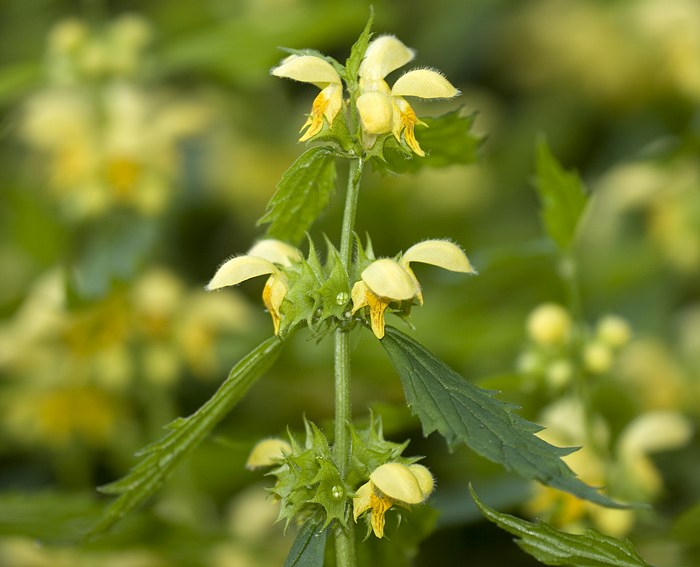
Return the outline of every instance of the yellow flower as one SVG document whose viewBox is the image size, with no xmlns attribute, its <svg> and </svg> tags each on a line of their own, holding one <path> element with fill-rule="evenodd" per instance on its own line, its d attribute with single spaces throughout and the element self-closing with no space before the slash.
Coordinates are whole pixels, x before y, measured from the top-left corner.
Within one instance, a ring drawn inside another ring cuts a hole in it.
<svg viewBox="0 0 700 567">
<path fill-rule="evenodd" d="M 308 128 L 298 141 L 305 141 L 319 133 L 324 124 L 324 116 L 330 127 L 342 106 L 342 85 L 340 76 L 333 66 L 321 57 L 309 55 L 292 55 L 282 61 L 281 65 L 273 69 L 271 73 L 276 76 L 313 84 L 322 90 L 312 104 L 312 112 L 300 130 Z"/>
<path fill-rule="evenodd" d="M 452 98 L 458 95 L 459 91 L 439 72 L 428 69 L 415 69 L 408 72 L 398 79 L 390 89 L 384 78 L 390 73 L 412 60 L 415 53 L 394 36 L 386 35 L 377 38 L 369 45 L 359 69 L 361 94 L 356 103 L 362 124 L 366 145 L 372 146 L 377 135 L 392 132 L 399 143 L 402 136 L 407 145 L 419 156 L 425 155 L 415 138 L 414 129 L 416 124 L 426 125 L 417 118 L 409 103 L 405 100 L 404 96 L 413 96 L 425 99 Z"/>
<path fill-rule="evenodd" d="M 351 294 L 353 303 L 353 314 L 363 307 L 369 306 L 371 327 L 376 337 L 380 339 L 384 337 L 384 314 L 390 303 L 408 301 L 415 299 L 422 305 L 423 299 L 419 283 L 410 266 L 411 261 L 434 265 L 450 271 L 465 273 L 476 273 L 463 251 L 452 242 L 441 240 L 427 240 L 410 247 L 399 261 L 387 258 L 382 258 L 373 262 L 361 274 L 361 279 L 354 284 Z"/>
<path fill-rule="evenodd" d="M 366 511 L 371 509 L 371 523 L 375 537 L 382 538 L 384 534 L 385 514 L 394 504 L 405 506 L 424 502 L 434 489 L 434 479 L 427 468 L 419 464 L 407 465 L 396 463 L 387 463 L 375 469 L 370 475 L 369 481 L 358 489 L 353 500 L 353 516 L 356 523 L 358 517 Z"/>
<path fill-rule="evenodd" d="M 223 263 L 205 288 L 210 291 L 224 287 L 236 285 L 249 279 L 263 275 L 269 275 L 262 296 L 264 305 L 270 313 L 273 321 L 275 335 L 279 334 L 281 321 L 280 308 L 288 290 L 286 278 L 278 266 L 288 267 L 294 262 L 302 258 L 301 253 L 295 248 L 283 242 L 272 239 L 259 241 L 246 255 L 234 257 Z"/>
</svg>

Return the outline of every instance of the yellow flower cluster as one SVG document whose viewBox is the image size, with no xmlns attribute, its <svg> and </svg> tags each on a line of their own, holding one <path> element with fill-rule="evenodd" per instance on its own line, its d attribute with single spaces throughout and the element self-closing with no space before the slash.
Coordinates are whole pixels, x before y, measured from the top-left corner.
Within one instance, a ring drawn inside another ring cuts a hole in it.
<svg viewBox="0 0 700 567">
<path fill-rule="evenodd" d="M 418 156 L 426 155 L 415 138 L 414 130 L 416 125 L 425 125 L 418 118 L 405 97 L 428 99 L 453 98 L 460 93 L 440 72 L 429 69 L 414 69 L 404 74 L 390 88 L 385 79 L 387 75 L 410 62 L 415 57 L 415 53 L 394 36 L 384 35 L 372 40 L 367 49 L 358 74 L 360 92 L 354 103 L 359 114 L 362 130 L 363 147 L 372 148 L 378 136 L 392 133 L 398 142 L 402 141 Z M 324 58 L 314 55 L 292 55 L 271 71 L 273 75 L 316 85 L 321 91 L 313 102 L 310 116 L 302 127 L 303 134 L 299 141 L 305 141 L 320 133 L 326 123 L 330 128 L 343 107 L 343 91 L 341 77 L 336 68 Z"/>
</svg>

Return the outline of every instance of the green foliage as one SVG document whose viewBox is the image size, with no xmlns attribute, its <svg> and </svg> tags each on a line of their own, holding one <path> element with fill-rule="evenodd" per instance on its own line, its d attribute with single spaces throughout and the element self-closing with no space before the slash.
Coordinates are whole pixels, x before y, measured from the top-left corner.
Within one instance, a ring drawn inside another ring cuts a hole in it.
<svg viewBox="0 0 700 567">
<path fill-rule="evenodd" d="M 527 478 L 535 479 L 548 485 L 604 506 L 622 507 L 579 480 L 561 459 L 576 449 L 554 447 L 534 435 L 543 428 L 526 420 L 514 413 L 515 406 L 494 399 L 494 392 L 481 389 L 467 381 L 416 341 L 394 328 L 387 326 L 385 338 L 381 341 L 400 376 L 408 404 L 412 412 L 420 418 L 426 435 L 436 430 L 445 437 L 451 449 L 458 443 L 464 443 L 481 455 Z"/>
<path fill-rule="evenodd" d="M 358 74 L 360 65 L 370 42 L 372 35 L 371 29 L 374 21 L 374 9 L 370 5 L 370 15 L 363 31 L 351 49 L 350 55 L 346 61 L 344 75 L 346 82 L 351 89 L 354 86 L 355 80 Z"/>
<path fill-rule="evenodd" d="M 143 503 L 160 488 L 175 468 L 209 433 L 228 413 L 243 396 L 258 377 L 270 368 L 281 351 L 282 341 L 275 336 L 262 343 L 234 366 L 228 377 L 214 395 L 199 410 L 187 418 L 178 418 L 167 426 L 169 432 L 160 440 L 144 448 L 136 454 L 141 459 L 124 478 L 100 488 L 103 493 L 120 496 L 108 508 L 104 517 L 91 531 L 90 536 L 98 535 L 108 529 Z"/>
<path fill-rule="evenodd" d="M 312 517 L 305 522 L 297 535 L 283 567 L 323 567 L 324 559 L 324 554 L 329 527 L 323 525 L 321 521 L 316 517 Z"/>
<path fill-rule="evenodd" d="M 536 186 L 542 206 L 541 213 L 543 222 L 548 235 L 553 239 L 561 251 L 565 252 L 571 248 L 581 216 L 586 206 L 587 198 L 584 188 L 578 176 L 563 169 L 553 156 L 548 146 L 544 141 L 540 141 L 537 147 L 536 160 Z"/>
<path fill-rule="evenodd" d="M 45 493 L 5 493 L 0 496 L 0 535 L 26 536 L 44 541 L 62 541 L 74 539 L 86 530 L 100 515 L 100 506 L 95 499 L 84 495 L 47 492 Z"/>
<path fill-rule="evenodd" d="M 629 540 L 619 540 L 590 529 L 581 534 L 571 534 L 558 530 L 543 522 L 532 523 L 507 514 L 500 513 L 481 502 L 470 485 L 471 495 L 483 515 L 501 528 L 517 537 L 516 542 L 522 549 L 546 565 L 570 565 L 576 567 L 649 567 Z"/>
<path fill-rule="evenodd" d="M 348 424 L 352 441 L 349 470 L 346 478 L 342 479 L 332 457 L 333 451 L 322 431 L 313 423 L 305 420 L 305 437 L 303 441 L 290 433 L 292 451 L 281 459 L 279 465 L 268 473 L 277 479 L 272 491 L 280 500 L 279 519 L 288 522 L 310 515 L 317 517 L 322 514 L 324 527 L 335 521 L 346 524 L 349 501 L 357 487 L 368 480 L 370 473 L 380 465 L 389 462 L 413 464 L 417 459 L 400 457 L 408 442 L 399 444 L 384 440 L 381 420 L 372 418 L 367 428 L 357 429 Z"/>
<path fill-rule="evenodd" d="M 133 277 L 154 245 L 157 234 L 157 227 L 152 220 L 122 213 L 84 227 L 83 232 L 77 240 L 72 263 L 73 268 L 69 273 L 68 288 L 74 301 L 102 299 L 112 288 L 114 281 L 127 281 Z"/>
<path fill-rule="evenodd" d="M 303 321 L 317 334 L 334 326 L 323 327 L 323 323 L 340 320 L 344 322 L 344 317 L 350 298 L 347 273 L 336 250 L 328 240 L 326 263 L 322 264 L 314 244 L 309 240 L 310 249 L 307 260 L 302 260 L 285 269 L 288 281 L 288 290 L 281 308 L 282 322 L 280 331 L 283 335 Z"/>
<path fill-rule="evenodd" d="M 475 113 L 464 116 L 459 108 L 441 116 L 421 118 L 428 127 L 417 125 L 415 132 L 416 138 L 421 147 L 426 153 L 425 157 L 418 156 L 397 142 L 393 135 L 387 137 L 383 147 L 383 154 L 379 155 L 375 162 L 382 169 L 396 173 L 414 173 L 425 167 L 431 167 L 440 168 L 452 165 L 467 165 L 475 162 L 477 158 L 477 151 L 484 140 L 471 131 L 476 117 Z"/>
<path fill-rule="evenodd" d="M 306 232 L 326 207 L 335 186 L 336 172 L 334 152 L 324 147 L 315 147 L 308 150 L 297 159 L 283 175 L 263 217 L 259 220 L 257 224 L 269 224 L 266 234 L 270 237 L 296 244 L 301 240 Z"/>
</svg>

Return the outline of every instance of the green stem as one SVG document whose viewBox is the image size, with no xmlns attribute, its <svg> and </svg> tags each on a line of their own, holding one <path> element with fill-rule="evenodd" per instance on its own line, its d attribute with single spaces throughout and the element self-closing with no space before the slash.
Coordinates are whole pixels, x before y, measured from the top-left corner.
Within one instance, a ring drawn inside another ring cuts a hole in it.
<svg viewBox="0 0 700 567">
<path fill-rule="evenodd" d="M 335 375 L 335 420 L 334 459 L 342 477 L 345 478 L 348 468 L 351 448 L 348 425 L 352 420 L 351 402 L 350 349 L 349 330 L 340 328 L 335 333 L 334 371 Z M 347 271 L 352 261 L 353 235 L 363 164 L 362 158 L 351 160 L 348 177 L 348 183 L 341 236 L 340 255 L 343 265 Z M 336 547 L 336 567 L 355 567 L 356 561 L 354 531 L 351 523 L 347 528 L 339 524 L 335 527 Z"/>
<path fill-rule="evenodd" d="M 585 343 L 585 324 L 581 294 L 578 278 L 578 266 L 573 252 L 563 255 L 560 272 L 565 282 L 569 303 L 569 307 L 574 323 L 573 350 L 580 356 L 575 366 L 575 385 L 579 399 L 583 406 L 583 423 L 586 445 L 602 456 L 604 451 L 597 441 L 594 431 L 593 422 L 593 403 L 590 383 L 581 359 L 582 353 Z"/>
</svg>

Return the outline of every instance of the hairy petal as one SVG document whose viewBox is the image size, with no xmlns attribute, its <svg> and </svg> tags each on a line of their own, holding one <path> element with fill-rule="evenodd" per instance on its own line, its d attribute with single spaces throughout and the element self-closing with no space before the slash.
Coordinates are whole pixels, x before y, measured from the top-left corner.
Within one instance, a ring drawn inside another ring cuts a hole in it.
<svg viewBox="0 0 700 567">
<path fill-rule="evenodd" d="M 359 77 L 373 81 L 382 79 L 391 72 L 406 64 L 412 60 L 415 55 L 414 51 L 406 46 L 394 36 L 390 35 L 383 35 L 371 42 L 366 51 L 364 60 L 362 62 L 359 69 Z"/>
<path fill-rule="evenodd" d="M 225 262 L 217 271 L 211 280 L 205 287 L 209 291 L 235 285 L 252 278 L 277 272 L 278 270 L 273 263 L 265 259 L 253 256 L 246 256 L 233 257 Z"/>
<path fill-rule="evenodd" d="M 322 89 L 330 83 L 340 84 L 341 80 L 336 70 L 330 63 L 319 57 L 308 55 L 301 56 L 293 55 L 282 61 L 281 65 L 273 69 L 271 73 L 275 76 L 313 84 Z"/>
<path fill-rule="evenodd" d="M 453 98 L 460 93 L 441 73 L 427 69 L 417 69 L 408 72 L 399 78 L 394 84 L 391 91 L 392 96 L 413 96 L 426 99 L 441 98 Z"/>
<path fill-rule="evenodd" d="M 413 262 L 418 262 L 433 265 L 450 271 L 464 273 L 476 273 L 466 256 L 459 246 L 446 240 L 427 240 L 410 247 L 402 257 L 400 263 L 405 266 Z"/>
</svg>

